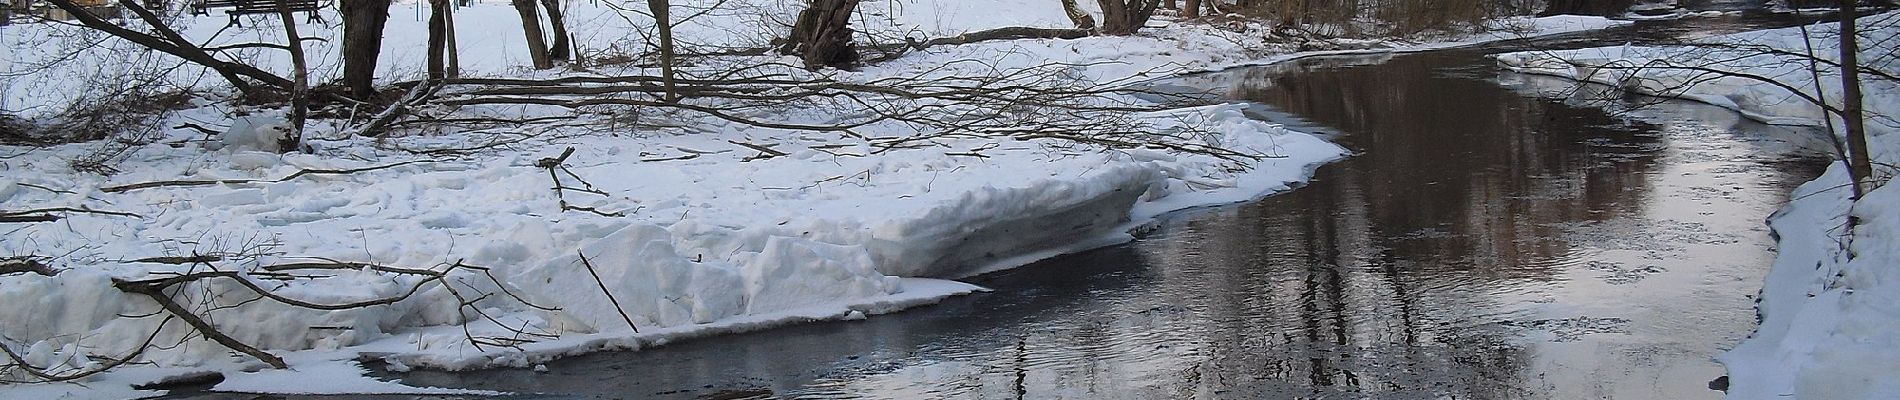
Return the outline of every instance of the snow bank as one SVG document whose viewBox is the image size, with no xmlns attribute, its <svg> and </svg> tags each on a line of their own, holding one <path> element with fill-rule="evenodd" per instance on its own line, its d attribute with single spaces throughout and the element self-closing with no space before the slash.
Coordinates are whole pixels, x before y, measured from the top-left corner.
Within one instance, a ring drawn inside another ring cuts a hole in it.
<svg viewBox="0 0 1900 400">
<path fill-rule="evenodd" d="M 292 393 L 459 393 L 362 379 L 354 359 L 378 356 L 397 368 L 525 367 L 566 355 L 611 349 L 637 349 L 673 341 L 812 321 L 861 319 L 984 289 L 948 280 L 1129 239 L 1130 229 L 1182 208 L 1244 201 L 1288 189 L 1346 151 L 1317 137 L 1244 117 L 1241 105 L 1219 104 L 1132 116 L 1153 130 L 1263 158 L 1232 160 L 1155 148 L 1114 149 L 1064 142 L 999 138 L 940 138 L 918 148 L 881 149 L 837 137 L 681 117 L 686 128 L 630 130 L 612 123 L 538 127 L 522 131 L 427 132 L 383 141 L 338 135 L 342 127 L 325 120 L 308 128 L 315 155 L 267 153 L 276 111 L 238 110 L 215 104 L 178 112 L 160 125 L 232 126 L 212 142 L 194 130 L 172 129 L 159 143 L 134 147 L 117 162 L 122 172 L 108 177 L 75 170 L 69 162 L 94 153 L 95 143 L 37 149 L 0 148 L 0 199 L 8 210 L 82 206 L 128 214 L 68 213 L 60 222 L 9 226 L 0 254 L 48 255 L 60 274 L 0 276 L 0 339 L 37 365 L 77 370 L 99 366 L 86 355 L 126 356 L 147 342 L 183 345 L 149 349 L 138 357 L 143 362 L 68 384 L 0 385 L 2 397 L 126 397 L 130 386 L 197 371 L 223 372 L 220 390 Z M 859 82 L 891 77 L 997 73 L 1060 62 L 1084 82 L 1126 82 L 1292 57 L 1255 35 L 1160 20 L 1148 36 L 999 42 L 937 47 L 857 72 L 826 72 L 825 78 Z M 115 52 L 116 40 L 97 47 L 65 47 L 71 27 L 34 25 L 2 27 L 9 73 L 51 64 L 46 72 L 6 81 L 3 107 L 45 113 L 72 85 L 142 52 Z M 987 1 L 866 3 L 874 35 L 942 34 L 1009 25 L 1066 26 L 1057 3 Z M 173 296 L 238 340 L 285 357 L 292 371 L 276 371 L 206 340 L 186 340 L 191 329 L 162 315 L 155 301 L 115 290 L 112 281 L 157 278 L 210 269 L 241 271 L 240 278 L 285 298 L 329 305 L 402 297 L 389 304 L 329 312 L 263 300 L 239 281 L 223 278 L 180 285 Z M 457 12 L 464 73 L 475 76 L 536 76 L 563 72 L 526 72 L 511 7 L 480 2 Z M 682 41 L 729 46 L 761 45 L 773 18 L 788 18 L 790 2 L 740 2 L 680 26 Z M 569 15 L 586 55 L 629 50 L 643 24 L 637 12 L 612 10 L 609 3 L 574 3 Z M 390 24 L 380 81 L 414 78 L 424 34 L 405 3 Z M 185 35 L 217 44 L 277 40 L 265 19 L 214 37 L 226 18 L 186 18 Z M 310 43 L 316 81 L 333 79 L 338 28 L 333 22 L 299 28 L 331 41 Z M 439 271 L 440 277 L 361 268 L 294 271 L 295 280 L 262 266 L 330 260 Z M 1511 21 L 1541 34 L 1606 26 L 1601 20 L 1546 19 Z M 779 111 L 786 120 L 824 123 L 837 110 L 792 107 Z M 463 109 L 469 114 L 512 117 L 544 116 L 539 109 L 495 106 Z M 404 150 L 417 147 L 491 147 L 460 157 L 428 157 Z M 198 179 L 216 184 L 108 190 L 121 184 Z M 900 123 L 864 126 L 866 135 L 915 135 Z M 164 264 L 140 258 L 218 256 L 213 264 Z M 536 163 L 571 148 L 564 170 L 554 176 Z M 770 145 L 787 156 L 759 159 L 739 142 Z M 288 63 L 267 52 L 245 55 L 274 71 Z M 1423 49 L 1508 38 L 1497 34 Z M 355 174 L 298 174 L 306 170 L 358 170 Z M 215 79 L 193 80 L 201 90 L 217 90 Z M 764 63 L 766 57 L 708 62 Z M 161 74 L 201 75 L 187 67 Z"/>
<path fill-rule="evenodd" d="M 1845 165 L 1837 162 L 1822 176 L 1791 193 L 1793 200 L 1769 220 L 1778 238 L 1778 257 L 1767 278 L 1757 306 L 1761 322 L 1754 335 L 1720 357 L 1730 372 L 1729 398 L 1889 399 L 1900 392 L 1900 318 L 1900 234 L 1900 188 L 1891 178 L 1857 202 L 1850 202 Z M 1752 118 L 1773 123 L 1824 126 L 1821 110 L 1795 93 L 1816 97 L 1815 76 L 1807 70 L 1808 62 L 1748 49 L 1619 46 L 1569 51 L 1513 53 L 1496 57 L 1501 65 L 1516 70 L 1619 86 L 1632 92 L 1687 98 L 1737 110 Z M 1799 27 L 1742 33 L 1709 38 L 1708 43 L 1731 43 L 1806 55 L 1808 46 Z M 1895 71 L 1895 45 L 1890 39 L 1900 28 L 1884 22 L 1862 32 L 1862 59 L 1878 70 Z M 1869 120 L 1870 148 L 1876 162 L 1892 164 L 1900 160 L 1900 128 L 1878 118 Z M 1864 85 L 1866 104 L 1871 115 L 1900 114 L 1900 83 L 1869 78 Z M 1820 94 L 1836 105 L 1840 97 L 1837 70 L 1824 67 L 1819 77 L 1825 89 Z M 1715 77 L 1673 67 L 1690 66 L 1751 74 L 1781 83 L 1772 85 L 1753 78 Z M 1839 52 L 1838 41 L 1813 39 L 1814 53 L 1832 61 Z M 1817 37 L 1835 36 L 1836 25 L 1821 24 L 1807 27 Z M 1843 229 L 1848 215 L 1860 218 L 1848 244 Z M 1900 14 L 1891 13 L 1867 17 L 1862 21 L 1890 21 Z"/>
</svg>

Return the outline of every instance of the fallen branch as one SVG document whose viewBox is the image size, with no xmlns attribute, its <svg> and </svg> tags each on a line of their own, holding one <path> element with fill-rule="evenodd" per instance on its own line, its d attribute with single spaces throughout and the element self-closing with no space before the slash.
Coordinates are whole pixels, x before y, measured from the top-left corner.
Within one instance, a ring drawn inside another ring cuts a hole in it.
<svg viewBox="0 0 1900 400">
<path fill-rule="evenodd" d="M 637 326 L 631 319 L 617 300 L 608 289 L 604 282 L 600 277 L 583 252 L 577 251 L 579 257 L 582 264 L 587 270 L 596 282 L 603 293 L 609 300 L 623 318 L 623 319 L 635 333 L 639 333 Z"/>
<path fill-rule="evenodd" d="M 21 273 L 35 273 L 44 276 L 55 276 L 57 272 L 41 261 L 40 257 L 24 256 L 10 257 L 0 258 L 0 276 Z"/>
<path fill-rule="evenodd" d="M 911 38 L 905 38 L 907 43 L 872 46 L 867 49 L 879 51 L 879 56 L 865 58 L 865 63 L 876 63 L 894 59 L 910 51 L 921 51 L 933 46 L 954 45 L 962 45 L 988 41 L 1034 39 L 1076 39 L 1091 36 L 1092 31 L 1084 29 L 1070 29 L 1027 27 L 1003 27 L 947 37 L 942 37 L 921 41 Z"/>
<path fill-rule="evenodd" d="M 82 206 L 78 208 L 61 207 L 16 211 L 0 211 L 0 223 L 19 222 L 50 222 L 63 218 L 52 213 L 82 213 L 140 218 L 144 218 L 135 213 L 100 210 L 95 210 Z"/>
<path fill-rule="evenodd" d="M 228 348 L 251 356 L 277 369 L 284 369 L 288 366 L 281 358 L 234 339 L 187 309 L 162 292 L 163 286 L 121 280 L 114 278 L 114 286 L 124 292 L 144 295 L 156 302 L 170 314 L 182 320 L 207 338 Z"/>
<path fill-rule="evenodd" d="M 397 119 L 408 114 L 411 108 L 416 107 L 428 102 L 445 84 L 439 80 L 425 81 L 416 85 L 401 99 L 392 104 L 354 132 L 351 136 L 358 136 L 379 137 L 385 133 L 387 127 Z"/>
<path fill-rule="evenodd" d="M 89 369 L 85 369 L 75 373 L 59 374 L 49 372 L 50 368 L 35 366 L 29 363 L 7 343 L 0 341 L 0 353 L 4 353 L 13 364 L 24 370 L 30 375 L 45 382 L 60 382 L 81 379 L 131 362 L 139 357 L 148 349 L 165 327 L 173 318 L 169 317 L 163 320 L 159 324 L 138 347 L 129 354 L 118 357 L 105 357 L 107 361 Z"/>
<path fill-rule="evenodd" d="M 278 179 L 232 179 L 210 180 L 180 180 L 145 182 L 99 188 L 102 192 L 117 193 L 141 189 L 164 187 L 184 187 L 205 186 L 225 184 L 272 183 L 283 182 L 307 175 L 337 175 L 358 173 L 391 168 L 413 164 L 432 162 L 432 160 L 412 160 L 390 164 L 367 167 L 347 169 L 303 169 Z"/>
<path fill-rule="evenodd" d="M 607 217 L 624 217 L 625 213 L 603 211 L 593 207 L 577 206 L 569 204 L 565 199 L 564 191 L 573 191 L 604 196 L 610 196 L 607 192 L 595 189 L 585 180 L 565 167 L 565 162 L 576 150 L 572 147 L 567 147 L 559 156 L 541 159 L 536 162 L 536 166 L 547 170 L 553 183 L 552 189 L 557 196 L 558 203 L 563 211 L 571 210 L 588 212 Z M 582 184 L 583 188 L 577 188 L 565 185 L 560 177 L 560 173 L 565 173 Z"/>
<path fill-rule="evenodd" d="M 743 161 L 748 161 L 762 159 L 767 159 L 775 157 L 787 156 L 788 154 L 778 150 L 770 148 L 768 146 L 733 140 L 728 140 L 728 142 L 737 145 L 752 149 L 760 152 L 761 154 L 747 158 Z"/>
</svg>

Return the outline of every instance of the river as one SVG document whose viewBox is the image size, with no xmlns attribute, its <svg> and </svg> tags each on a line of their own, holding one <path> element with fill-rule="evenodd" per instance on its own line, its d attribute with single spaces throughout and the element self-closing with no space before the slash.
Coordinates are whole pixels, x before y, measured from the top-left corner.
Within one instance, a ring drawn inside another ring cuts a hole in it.
<svg viewBox="0 0 1900 400">
<path fill-rule="evenodd" d="M 1065 256 L 969 280 L 995 290 L 865 321 L 811 324 L 674 344 L 636 352 L 592 354 L 549 363 L 547 372 L 500 370 L 454 373 L 419 371 L 390 376 L 409 384 L 499 390 L 527 398 L 1383 398 L 1720 398 L 1710 381 L 1725 374 L 1711 358 L 1748 335 L 1754 324 L 1753 298 L 1774 256 L 1774 242 L 1764 223 L 1797 184 L 1813 178 L 1825 161 L 1809 130 L 1761 125 L 1714 107 L 1618 96 L 1560 81 L 1500 72 L 1484 54 L 1528 47 L 1571 47 L 1741 29 L 1751 24 L 1709 19 L 1638 27 L 1576 38 L 1400 55 L 1328 57 L 1184 78 L 1171 84 L 1258 103 L 1258 117 L 1327 135 L 1356 154 L 1319 169 L 1311 185 L 1256 202 L 1180 213 L 1132 243 Z"/>
</svg>

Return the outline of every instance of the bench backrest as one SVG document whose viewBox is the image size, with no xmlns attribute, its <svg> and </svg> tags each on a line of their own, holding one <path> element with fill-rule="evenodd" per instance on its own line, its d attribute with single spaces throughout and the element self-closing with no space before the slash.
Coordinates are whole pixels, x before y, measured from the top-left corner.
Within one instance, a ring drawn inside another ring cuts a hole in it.
<svg viewBox="0 0 1900 400">
<path fill-rule="evenodd" d="M 312 11 L 319 8 L 319 0 L 205 0 L 202 7 L 211 8 L 230 7 L 235 8 L 229 13 L 238 14 L 272 13 L 279 11 L 280 7 L 287 7 L 289 11 Z"/>
</svg>

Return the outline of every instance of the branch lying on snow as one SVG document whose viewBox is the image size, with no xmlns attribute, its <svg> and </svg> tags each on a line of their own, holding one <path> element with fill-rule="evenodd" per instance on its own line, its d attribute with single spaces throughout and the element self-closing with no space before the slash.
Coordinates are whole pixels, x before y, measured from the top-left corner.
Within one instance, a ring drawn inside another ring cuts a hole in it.
<svg viewBox="0 0 1900 400">
<path fill-rule="evenodd" d="M 90 368 L 62 371 L 55 367 L 46 367 L 36 366 L 28 362 L 23 355 L 14 350 L 11 340 L 0 339 L 0 352 L 6 355 L 11 364 L 0 366 L 0 373 L 15 368 L 25 371 L 29 375 L 39 379 L 43 382 L 60 382 L 81 379 L 131 362 L 143 355 L 144 351 L 150 348 L 163 329 L 173 318 L 167 316 L 138 347 L 126 355 L 115 357 L 92 357 L 105 359 L 106 361 Z M 0 383 L 32 383 L 30 382 L 15 382 L 0 380 Z"/>
<path fill-rule="evenodd" d="M 142 294 L 158 303 L 166 312 L 183 320 L 201 335 L 228 348 L 251 356 L 277 369 L 287 368 L 287 364 L 279 357 L 243 343 L 229 336 L 187 309 L 162 292 L 165 286 L 145 284 L 114 279 L 114 286 L 127 293 Z M 236 280 L 249 282 L 241 277 Z"/>
<path fill-rule="evenodd" d="M 947 37 L 936 38 L 923 41 L 906 37 L 906 43 L 864 47 L 863 49 L 880 52 L 878 56 L 864 57 L 863 61 L 867 63 L 876 63 L 895 59 L 910 51 L 922 51 L 933 46 L 968 44 L 987 41 L 1033 39 L 1076 39 L 1092 36 L 1092 31 L 1084 29 L 1069 29 L 1026 27 L 1003 27 Z"/>
<path fill-rule="evenodd" d="M 412 160 L 390 164 L 367 167 L 347 169 L 310 169 L 306 168 L 281 178 L 275 179 L 233 179 L 211 180 L 180 180 L 145 182 L 114 186 L 103 187 L 99 190 L 110 193 L 116 193 L 134 190 L 162 187 L 180 187 L 203 186 L 222 184 L 274 183 L 287 181 L 307 175 L 337 175 L 358 173 L 391 168 L 412 164 L 434 162 L 431 160 Z"/>
<path fill-rule="evenodd" d="M 760 154 L 743 159 L 742 161 L 749 161 L 761 159 L 766 159 L 783 156 L 787 156 L 788 154 L 764 145 L 757 144 L 732 140 L 728 140 L 728 142 L 737 145 L 752 149 L 760 152 Z"/>
<path fill-rule="evenodd" d="M 378 137 L 386 133 L 386 128 L 400 118 L 408 114 L 412 108 L 427 103 L 444 85 L 443 81 L 439 80 L 421 82 L 413 86 L 405 96 L 374 117 L 370 121 L 358 128 L 349 136 L 361 136 Z"/>
<path fill-rule="evenodd" d="M 214 280 L 228 280 L 259 297 L 239 303 L 266 300 L 297 308 L 327 311 L 337 311 L 389 305 L 412 298 L 436 283 L 457 301 L 466 338 L 479 349 L 484 345 L 518 348 L 520 344 L 533 342 L 538 338 L 552 338 L 556 335 L 532 332 L 504 324 L 475 304 L 498 294 L 484 292 L 465 282 L 450 277 L 456 271 L 478 271 L 504 295 L 526 306 L 547 311 L 556 311 L 560 309 L 535 304 L 512 292 L 487 268 L 465 264 L 459 261 L 428 269 L 408 268 L 316 258 L 305 261 L 259 266 L 247 272 L 217 268 L 210 263 L 222 261 L 223 257 L 195 255 L 187 257 L 152 257 L 136 259 L 132 262 L 205 265 L 211 270 L 179 273 L 158 273 L 160 277 L 133 280 L 112 278 L 113 287 L 125 293 L 140 295 L 156 302 L 162 310 L 166 316 L 139 347 L 124 356 L 87 356 L 107 361 L 87 369 L 67 371 L 58 366 L 35 366 L 16 350 L 19 345 L 9 338 L 0 338 L 0 353 L 5 353 L 11 363 L 0 364 L 0 376 L 15 368 L 40 381 L 63 381 L 81 378 L 135 361 L 146 350 L 154 347 L 153 341 L 171 320 L 178 319 L 190 326 L 195 334 L 279 369 L 288 367 L 282 358 L 243 342 L 222 331 L 209 318 L 209 313 L 226 307 L 194 311 L 175 298 L 180 286 Z M 324 276 L 296 275 L 292 271 L 363 270 L 396 275 L 421 277 L 398 295 L 335 304 L 311 302 L 278 294 L 255 281 L 255 277 L 275 275 L 283 279 L 312 279 Z M 0 260 L 0 273 L 32 272 L 50 276 L 55 272 L 33 257 L 13 257 Z M 477 337 L 466 329 L 470 311 L 512 333 L 513 337 Z"/>
<path fill-rule="evenodd" d="M 602 292 L 623 318 L 626 323 L 634 333 L 639 333 L 637 326 L 604 283 L 589 260 L 584 253 L 577 250 L 577 254 L 581 263 L 587 270 L 596 282 Z"/>
<path fill-rule="evenodd" d="M 59 207 L 17 211 L 0 211 L 0 223 L 43 222 L 51 222 L 64 218 L 53 213 L 82 213 L 139 218 L 144 218 L 136 213 L 96 210 L 82 206 L 78 208 L 66 207 Z"/>
<path fill-rule="evenodd" d="M 58 273 L 43 262 L 41 257 L 27 256 L 19 256 L 15 257 L 10 257 L 0 258 L 0 276 L 21 273 L 35 273 L 44 276 L 53 276 Z"/>
<path fill-rule="evenodd" d="M 625 212 L 606 212 L 593 207 L 578 206 L 569 204 L 565 199 L 564 191 L 573 191 L 604 196 L 608 196 L 608 193 L 593 188 L 591 184 L 565 167 L 565 162 L 576 150 L 572 147 L 567 147 L 559 156 L 537 160 L 536 166 L 547 170 L 554 185 L 552 189 L 555 193 L 560 206 L 563 211 L 571 210 L 588 212 L 607 217 L 625 217 Z M 564 185 L 559 173 L 564 173 L 582 184 L 584 188 L 577 188 Z"/>
</svg>

